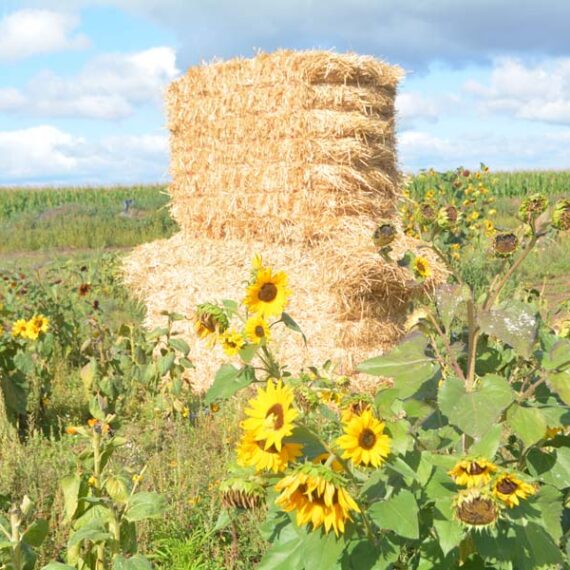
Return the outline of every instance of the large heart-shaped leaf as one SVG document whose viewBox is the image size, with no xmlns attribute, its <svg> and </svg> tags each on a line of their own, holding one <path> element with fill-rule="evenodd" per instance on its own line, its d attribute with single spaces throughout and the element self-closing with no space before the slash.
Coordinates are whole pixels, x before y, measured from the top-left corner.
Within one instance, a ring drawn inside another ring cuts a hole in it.
<svg viewBox="0 0 570 570">
<path fill-rule="evenodd" d="M 530 356 L 537 336 L 538 322 L 534 312 L 527 304 L 516 301 L 510 301 L 498 307 L 481 313 L 478 317 L 479 326 L 483 332 L 498 339 L 513 348 L 516 353 L 526 358 Z"/>
<path fill-rule="evenodd" d="M 252 367 L 248 366 L 239 369 L 230 364 L 225 364 L 220 368 L 216 374 L 214 382 L 208 391 L 205 398 L 205 404 L 208 405 L 218 399 L 226 399 L 230 397 L 241 389 L 252 383 L 255 378 Z"/>
<path fill-rule="evenodd" d="M 465 390 L 465 384 L 461 379 L 454 377 L 447 378 L 439 392 L 438 399 L 440 409 L 446 415 L 450 422 L 472 437 L 480 438 L 494 425 L 503 411 L 513 400 L 514 394 L 507 380 L 497 375 L 485 375 L 478 383 L 473 391 L 469 392 Z"/>
<path fill-rule="evenodd" d="M 379 528 L 392 530 L 402 537 L 414 539 L 419 539 L 418 508 L 417 503 L 412 493 L 404 489 L 397 495 L 387 500 L 375 503 L 370 507 L 369 512 L 371 518 Z"/>
<path fill-rule="evenodd" d="M 358 370 L 366 374 L 385 377 L 394 379 L 395 387 L 398 391 L 400 398 L 405 399 L 413 395 L 428 381 L 435 378 L 439 373 L 439 367 L 434 359 L 426 353 L 428 340 L 421 332 L 412 335 L 393 350 L 385 354 L 366 360 L 358 366 Z"/>
<path fill-rule="evenodd" d="M 570 369 L 558 373 L 550 372 L 547 375 L 547 383 L 551 390 L 557 393 L 560 398 L 565 404 L 570 405 Z"/>
<path fill-rule="evenodd" d="M 509 409 L 507 416 L 507 423 L 514 433 L 522 439 L 526 447 L 528 447 L 540 440 L 545 436 L 547 425 L 546 420 L 538 408 L 523 407 L 519 405 L 515 405 Z"/>
</svg>

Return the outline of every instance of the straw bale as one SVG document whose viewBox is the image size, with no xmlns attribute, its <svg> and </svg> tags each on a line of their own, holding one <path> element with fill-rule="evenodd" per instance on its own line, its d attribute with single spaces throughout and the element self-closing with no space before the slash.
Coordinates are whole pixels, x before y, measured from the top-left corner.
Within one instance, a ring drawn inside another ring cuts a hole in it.
<svg viewBox="0 0 570 570">
<path fill-rule="evenodd" d="M 172 213 L 188 238 L 220 237 L 224 226 L 231 225 L 231 237 L 289 242 L 305 240 L 307 220 L 324 213 L 323 203 L 330 215 L 371 215 L 385 217 L 391 213 L 397 196 L 399 178 L 394 147 L 394 99 L 401 70 L 370 57 L 315 51 L 303 52 L 279 51 L 272 54 L 260 54 L 251 59 L 238 59 L 190 68 L 186 75 L 172 84 L 167 93 L 168 124 L 171 134 Z M 236 219 L 234 195 L 257 215 Z M 297 227 L 297 231 L 284 234 L 276 223 L 263 223 L 263 216 Z M 320 238 L 326 239 L 325 232 L 319 231 Z M 271 194 L 271 199 L 264 200 L 264 194 Z"/>
<path fill-rule="evenodd" d="M 225 239 L 221 248 L 218 240 L 207 239 L 187 241 L 181 232 L 175 237 L 138 246 L 125 261 L 125 279 L 128 286 L 145 302 L 148 309 L 146 324 L 150 327 L 162 326 L 165 322 L 164 310 L 175 311 L 191 318 L 197 304 L 208 300 L 219 301 L 225 298 L 241 300 L 244 294 L 244 280 L 249 275 L 251 258 L 255 252 L 262 252 L 265 262 L 288 273 L 293 295 L 288 310 L 308 336 L 308 346 L 304 347 L 300 336 L 284 328 L 274 329 L 277 351 L 282 361 L 293 371 L 308 365 L 318 365 L 330 358 L 337 364 L 340 372 L 352 374 L 357 363 L 393 344 L 401 335 L 405 307 L 413 297 L 428 288 L 442 276 L 437 271 L 432 280 L 420 287 L 411 284 L 411 274 L 405 269 L 386 262 L 376 253 L 368 234 L 366 242 L 356 239 L 346 244 L 343 251 L 337 251 L 331 242 L 321 242 L 314 248 Z M 175 323 L 178 330 L 191 346 L 190 357 L 196 366 L 191 379 L 197 390 L 205 389 L 212 381 L 217 368 L 227 360 L 219 347 L 210 349 L 194 335 L 192 321 Z M 396 253 L 410 248 L 417 252 L 421 244 L 402 235 L 395 247 Z M 354 295 L 346 287 L 354 287 Z"/>
</svg>

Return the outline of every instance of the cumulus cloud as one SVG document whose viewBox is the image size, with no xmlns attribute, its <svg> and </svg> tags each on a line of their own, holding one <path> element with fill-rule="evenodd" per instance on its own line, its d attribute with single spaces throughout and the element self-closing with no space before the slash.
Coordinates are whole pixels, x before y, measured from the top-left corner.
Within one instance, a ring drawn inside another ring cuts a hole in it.
<svg viewBox="0 0 570 570">
<path fill-rule="evenodd" d="M 409 126 L 418 120 L 425 120 L 429 122 L 436 122 L 440 114 L 440 103 L 434 99 L 426 97 L 416 92 L 400 92 L 397 97 L 396 102 L 396 107 L 400 126 L 403 127 Z"/>
<path fill-rule="evenodd" d="M 0 132 L 0 185 L 47 183 L 87 183 L 98 184 L 156 182 L 165 180 L 167 169 L 167 152 L 168 140 L 165 135 L 158 134 L 114 136 L 92 141 L 70 134 L 48 124 L 25 129 Z"/>
<path fill-rule="evenodd" d="M 33 9 L 28 9 L 9 13 L 0 22 L 0 62 L 13 62 L 39 54 L 67 50 L 84 49 L 89 46 L 89 39 L 84 35 L 75 32 L 79 24 L 79 17 L 70 13 L 64 13 L 47 10 Z"/>
<path fill-rule="evenodd" d="M 483 101 L 483 109 L 490 112 L 510 115 L 523 119 L 569 125 L 570 121 L 570 58 L 557 58 L 533 64 L 526 64 L 516 58 L 505 58 L 496 62 L 491 75 L 489 85 L 469 81 L 464 86 L 465 91 L 474 95 Z"/>
<path fill-rule="evenodd" d="M 570 18 L 570 3 L 562 0 L 541 0 L 539 10 L 534 2 L 522 2 L 518 0 L 431 0 L 427 2 L 413 0 L 270 0 L 218 0 L 211 2 L 189 2 L 182 0 L 22 0 L 28 5 L 37 5 L 74 8 L 78 6 L 111 4 L 128 11 L 146 17 L 176 33 L 181 45 L 180 63 L 186 66 L 217 56 L 251 55 L 253 47 L 271 51 L 279 47 L 302 48 L 322 47 L 350 50 L 382 56 L 413 69 L 418 69 L 435 60 L 459 64 L 469 61 L 480 61 L 506 53 L 560 55 L 570 51 L 570 36 L 567 29 Z"/>
<path fill-rule="evenodd" d="M 0 110 L 18 112 L 40 116 L 59 117 L 82 117 L 112 120 L 127 117 L 133 113 L 135 107 L 149 103 L 161 104 L 163 88 L 178 74 L 175 51 L 169 47 L 157 47 L 130 54 L 103 54 L 91 59 L 76 76 L 62 77 L 50 71 L 44 71 L 32 78 L 24 89 L 0 89 Z"/>
</svg>

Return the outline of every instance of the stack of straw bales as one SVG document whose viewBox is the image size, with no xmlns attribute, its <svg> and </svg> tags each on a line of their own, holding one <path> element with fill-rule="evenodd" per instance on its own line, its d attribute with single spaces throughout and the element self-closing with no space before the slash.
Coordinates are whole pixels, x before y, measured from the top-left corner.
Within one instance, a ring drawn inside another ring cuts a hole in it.
<svg viewBox="0 0 570 570">
<path fill-rule="evenodd" d="M 399 185 L 394 135 L 394 101 L 401 70 L 369 57 L 316 51 L 302 52 L 282 51 L 196 67 L 171 85 L 167 94 L 168 123 L 171 134 L 172 213 L 182 231 L 173 238 L 139 246 L 125 261 L 126 281 L 148 304 L 148 325 L 161 325 L 164 309 L 190 315 L 198 302 L 243 297 L 243 280 L 248 276 L 253 253 L 261 253 L 266 264 L 287 271 L 294 294 L 288 312 L 298 321 L 310 341 L 307 349 L 292 331 L 277 339 L 279 351 L 290 368 L 336 360 L 343 371 L 349 373 L 360 360 L 392 344 L 399 337 L 406 306 L 420 290 L 407 270 L 383 261 L 373 246 L 371 236 L 379 219 L 394 218 Z M 224 356 L 203 346 L 193 335 L 191 322 L 181 327 L 192 348 L 191 358 L 197 366 L 194 381 L 199 388 L 208 386 Z M 394 244 L 395 256 L 421 245 L 401 235 Z"/>
</svg>

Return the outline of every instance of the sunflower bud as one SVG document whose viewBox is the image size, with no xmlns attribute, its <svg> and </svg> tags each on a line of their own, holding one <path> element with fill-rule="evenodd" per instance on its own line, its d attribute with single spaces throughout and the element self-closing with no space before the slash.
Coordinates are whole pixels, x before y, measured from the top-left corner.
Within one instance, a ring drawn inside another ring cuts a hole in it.
<svg viewBox="0 0 570 570">
<path fill-rule="evenodd" d="M 425 224 L 429 224 L 433 223 L 436 219 L 437 213 L 433 206 L 427 202 L 422 202 L 419 207 L 419 216 L 420 222 Z"/>
<path fill-rule="evenodd" d="M 552 226 L 559 230 L 565 231 L 570 230 L 570 200 L 568 199 L 558 201 L 555 205 L 553 214 L 552 219 Z"/>
<path fill-rule="evenodd" d="M 396 236 L 396 228 L 392 223 L 388 222 L 381 222 L 373 233 L 373 241 L 375 246 L 380 248 L 385 247 L 392 243 Z"/>
<path fill-rule="evenodd" d="M 539 193 L 535 193 L 523 200 L 518 211 L 518 217 L 524 222 L 531 224 L 548 208 L 548 201 L 546 197 Z"/>
<path fill-rule="evenodd" d="M 518 245 L 518 239 L 514 233 L 509 232 L 507 233 L 500 233 L 496 235 L 493 240 L 493 251 L 497 257 L 508 257 L 513 254 L 516 250 Z"/>
<path fill-rule="evenodd" d="M 499 516 L 499 508 L 494 498 L 487 492 L 481 489 L 477 488 L 476 489 L 464 490 L 457 495 L 454 501 L 454 516 L 461 524 L 470 529 L 481 530 L 494 526 Z"/>
<path fill-rule="evenodd" d="M 460 219 L 460 214 L 457 208 L 452 205 L 442 207 L 438 212 L 437 217 L 437 224 L 443 229 L 448 229 L 454 227 Z"/>
<path fill-rule="evenodd" d="M 238 508 L 247 510 L 251 510 L 259 507 L 262 503 L 265 497 L 265 489 L 256 481 L 249 481 L 238 477 L 234 477 L 222 481 L 220 484 L 220 489 L 222 504 L 226 509 L 233 508 Z"/>
</svg>

